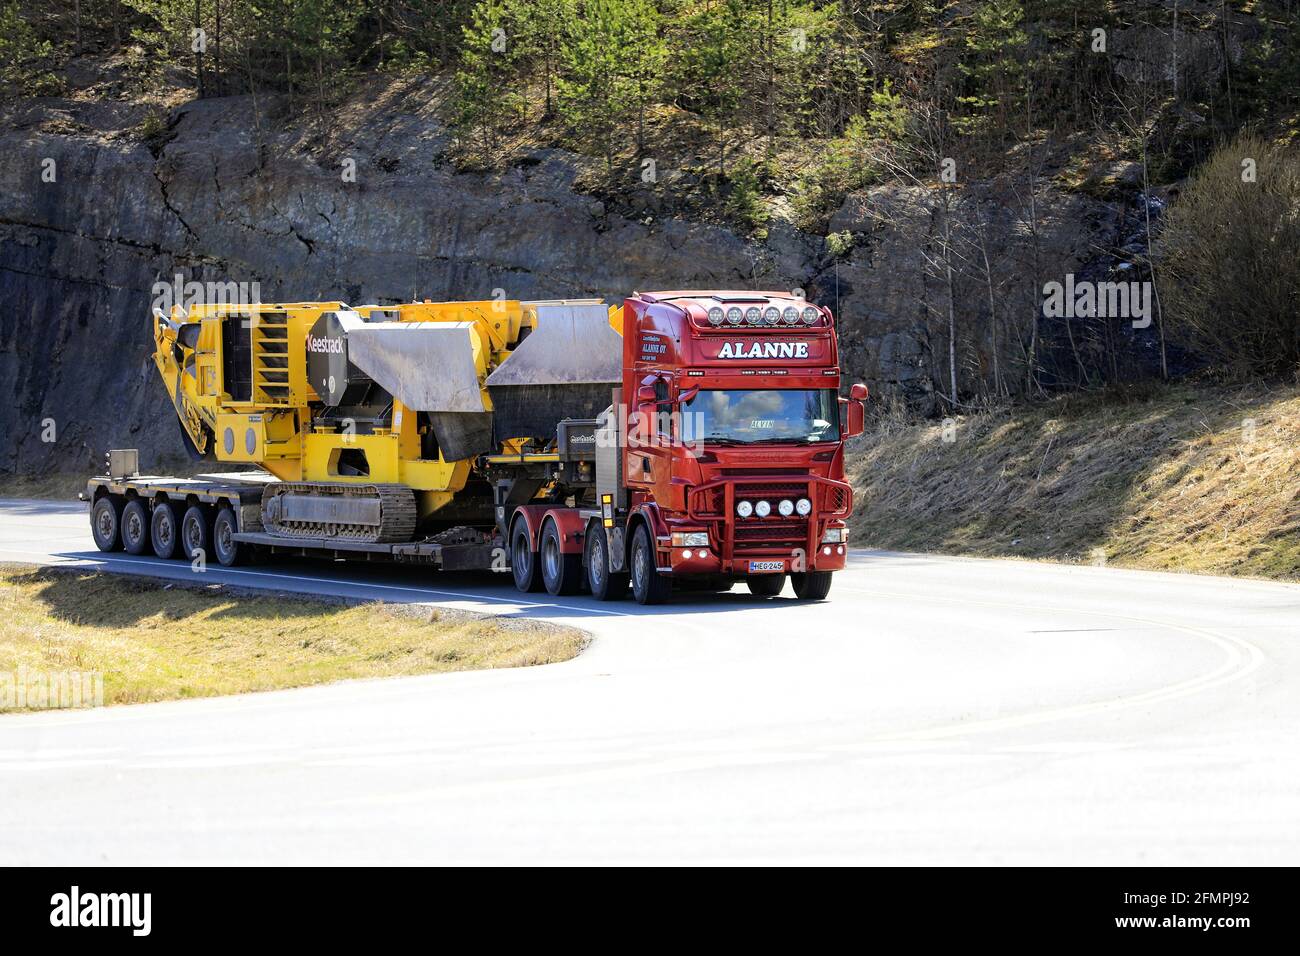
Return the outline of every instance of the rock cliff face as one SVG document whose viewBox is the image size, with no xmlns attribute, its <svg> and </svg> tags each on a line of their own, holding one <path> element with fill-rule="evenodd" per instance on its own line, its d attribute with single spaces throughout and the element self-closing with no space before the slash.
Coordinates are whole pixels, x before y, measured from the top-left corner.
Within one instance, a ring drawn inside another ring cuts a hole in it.
<svg viewBox="0 0 1300 956">
<path fill-rule="evenodd" d="M 148 358 L 151 288 L 180 274 L 187 280 L 258 282 L 263 301 L 339 298 L 350 303 L 456 298 L 598 296 L 615 299 L 633 290 L 694 287 L 806 289 L 811 299 L 839 308 L 847 373 L 874 390 L 928 408 L 947 359 L 930 341 L 936 286 L 925 265 L 934 223 L 899 187 L 851 196 L 830 225 L 855 237 L 850 252 L 832 260 L 823 239 L 777 223 L 763 242 L 748 241 L 722 227 L 671 219 L 636 220 L 613 212 L 577 186 L 587 160 L 558 150 L 537 150 L 499 174 L 457 173 L 444 159 L 449 135 L 435 114 L 433 90 L 420 81 L 386 81 L 372 86 L 336 111 L 326 132 L 291 125 L 247 96 L 205 100 L 175 108 L 147 143 L 145 106 L 70 99 L 26 100 L 0 117 L 0 350 L 0 473 L 88 470 L 109 446 L 140 447 L 145 467 L 169 467 L 181 452 L 176 425 Z M 1044 190 L 1041 198 L 1040 271 L 1051 276 L 1075 270 L 1114 229 L 1114 210 L 1106 204 Z M 1024 223 L 1004 209 L 989 214 L 993 256 L 1024 256 Z M 1009 308 L 1032 307 L 1027 287 L 1000 291 Z M 962 300 L 978 301 L 979 289 L 967 288 Z"/>
</svg>

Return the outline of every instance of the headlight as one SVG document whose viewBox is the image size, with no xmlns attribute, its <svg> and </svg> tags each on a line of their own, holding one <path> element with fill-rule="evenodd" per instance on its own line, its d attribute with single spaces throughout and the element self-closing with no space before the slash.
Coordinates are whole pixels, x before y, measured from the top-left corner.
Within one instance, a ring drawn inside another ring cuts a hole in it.
<svg viewBox="0 0 1300 956">
<path fill-rule="evenodd" d="M 793 514 L 795 507 L 794 502 L 788 499 L 782 499 L 778 505 L 778 511 L 781 516 L 788 517 Z"/>
<path fill-rule="evenodd" d="M 767 517 L 771 511 L 771 504 L 765 500 L 760 500 L 755 506 L 755 513 L 760 517 Z"/>
<path fill-rule="evenodd" d="M 750 325 L 758 325 L 762 322 L 761 311 L 756 307 L 750 307 L 745 312 L 745 320 Z"/>
<path fill-rule="evenodd" d="M 738 325 L 742 320 L 742 312 L 740 308 L 736 307 L 732 307 L 728 309 L 726 314 L 727 322 L 732 325 Z"/>
<path fill-rule="evenodd" d="M 769 325 L 775 325 L 779 322 L 781 313 L 779 309 L 773 306 L 770 306 L 763 311 L 764 322 Z"/>
<path fill-rule="evenodd" d="M 822 314 L 816 307 L 808 306 L 803 309 L 802 316 L 804 323 L 810 325 L 814 324 Z"/>
<path fill-rule="evenodd" d="M 783 321 L 788 325 L 795 325 L 799 320 L 800 314 L 798 309 L 794 307 L 787 307 L 783 312 Z"/>
<path fill-rule="evenodd" d="M 806 498 L 800 498 L 796 504 L 796 510 L 799 515 L 806 516 L 812 511 L 812 504 L 810 500 Z"/>
<path fill-rule="evenodd" d="M 708 532 L 673 532 L 671 536 L 671 542 L 673 547 L 707 547 L 709 543 Z"/>
<path fill-rule="evenodd" d="M 722 324 L 724 320 L 724 312 L 722 308 L 714 306 L 708 310 L 708 320 L 711 325 L 718 326 Z"/>
<path fill-rule="evenodd" d="M 737 504 L 736 509 L 737 514 L 743 518 L 747 518 L 751 516 L 754 510 L 753 505 L 749 500 L 742 500 Z"/>
<path fill-rule="evenodd" d="M 842 544 L 847 542 L 847 529 L 843 528 L 831 528 L 826 531 L 822 539 L 822 543 Z"/>
</svg>

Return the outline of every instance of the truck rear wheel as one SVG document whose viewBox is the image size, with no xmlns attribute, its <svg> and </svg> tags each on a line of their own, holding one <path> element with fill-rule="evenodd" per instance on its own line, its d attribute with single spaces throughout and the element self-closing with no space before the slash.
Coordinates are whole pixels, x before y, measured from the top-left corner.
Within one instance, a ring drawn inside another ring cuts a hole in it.
<svg viewBox="0 0 1300 956">
<path fill-rule="evenodd" d="M 198 554 L 205 563 L 211 552 L 211 543 L 212 537 L 210 519 L 206 508 L 198 505 L 191 505 L 182 517 L 180 539 L 182 551 L 181 557 L 187 560 L 193 560 Z"/>
<path fill-rule="evenodd" d="M 763 597 L 774 597 L 780 594 L 785 584 L 785 574 L 761 574 L 748 577 L 746 583 L 752 595 Z"/>
<path fill-rule="evenodd" d="M 91 519 L 92 535 L 99 550 L 107 552 L 122 550 L 121 526 L 122 506 L 121 500 L 109 495 L 104 495 L 96 500 L 91 510 Z"/>
<path fill-rule="evenodd" d="M 646 524 L 642 523 L 637 525 L 633 535 L 631 553 L 631 583 L 634 596 L 637 602 L 643 605 L 661 604 L 668 600 L 671 594 L 672 583 L 668 577 L 658 572 L 655 551 L 649 530 Z"/>
<path fill-rule="evenodd" d="M 823 571 L 810 572 L 791 574 L 791 580 L 796 596 L 802 600 L 822 600 L 826 598 L 830 590 L 833 572 Z"/>
<path fill-rule="evenodd" d="M 164 560 L 179 556 L 179 523 L 174 506 L 168 501 L 161 501 L 154 504 L 150 524 L 150 541 L 155 555 Z"/>
<path fill-rule="evenodd" d="M 233 535 L 238 531 L 236 517 L 232 509 L 228 507 L 221 507 L 218 512 L 214 521 L 212 535 L 213 551 L 219 564 L 225 567 L 232 567 L 247 563 L 248 557 L 248 546 L 234 540 Z"/>
<path fill-rule="evenodd" d="M 598 600 L 605 601 L 622 599 L 627 593 L 629 578 L 627 572 L 615 573 L 610 571 L 608 538 L 604 528 L 596 525 L 588 532 L 585 546 L 588 584 L 592 595 Z"/>
<path fill-rule="evenodd" d="M 544 585 L 548 593 L 558 596 L 576 594 L 581 589 L 582 577 L 581 554 L 563 553 L 561 539 L 555 520 L 547 519 L 543 526 L 538 556 Z"/>
<path fill-rule="evenodd" d="M 510 552 L 512 572 L 517 589 L 525 593 L 541 591 L 543 584 L 541 575 L 537 573 L 538 553 L 531 550 L 531 544 L 526 522 L 519 518 L 512 527 Z"/>
<path fill-rule="evenodd" d="M 127 553 L 138 556 L 148 554 L 150 550 L 150 522 L 148 513 L 143 502 L 136 497 L 127 502 L 122 512 L 121 531 L 123 547 Z"/>
</svg>

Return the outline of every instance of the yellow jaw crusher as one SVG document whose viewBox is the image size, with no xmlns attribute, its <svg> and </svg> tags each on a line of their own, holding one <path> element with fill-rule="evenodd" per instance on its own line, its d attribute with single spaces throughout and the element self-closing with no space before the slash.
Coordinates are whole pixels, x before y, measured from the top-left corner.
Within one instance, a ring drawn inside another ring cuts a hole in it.
<svg viewBox="0 0 1300 956">
<path fill-rule="evenodd" d="M 611 389 L 620 380 L 621 311 L 594 300 L 531 302 L 497 300 L 473 302 L 427 302 L 351 308 L 340 302 L 201 306 L 154 313 L 155 362 L 178 414 L 185 445 L 195 458 L 256 464 L 278 479 L 261 487 L 261 529 L 277 537 L 346 540 L 359 544 L 407 541 L 493 520 L 494 493 L 475 467 L 481 461 L 538 455 L 559 418 L 591 419 L 610 402 Z"/>
</svg>

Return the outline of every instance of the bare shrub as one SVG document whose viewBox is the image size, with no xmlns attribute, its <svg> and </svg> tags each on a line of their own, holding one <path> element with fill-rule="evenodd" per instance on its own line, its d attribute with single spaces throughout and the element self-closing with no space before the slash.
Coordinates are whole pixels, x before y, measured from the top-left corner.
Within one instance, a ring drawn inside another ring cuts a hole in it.
<svg viewBox="0 0 1300 956">
<path fill-rule="evenodd" d="M 1282 375 L 1300 369 L 1300 150 L 1278 146 L 1250 134 L 1220 148 L 1195 174 L 1179 201 L 1171 208 L 1162 241 L 1164 265 L 1159 286 L 1170 337 L 1200 352 L 1219 369 L 1238 377 Z"/>
</svg>

